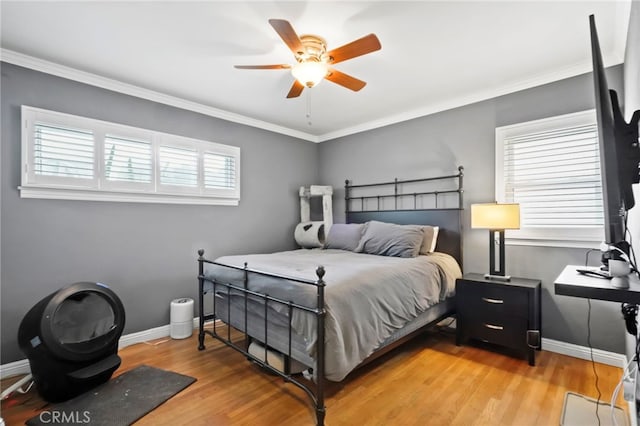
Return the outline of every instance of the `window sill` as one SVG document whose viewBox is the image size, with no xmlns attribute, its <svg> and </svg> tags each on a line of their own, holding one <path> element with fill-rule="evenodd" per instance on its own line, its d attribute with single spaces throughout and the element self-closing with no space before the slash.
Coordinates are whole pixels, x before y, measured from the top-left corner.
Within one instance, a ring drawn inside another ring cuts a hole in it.
<svg viewBox="0 0 640 426">
<path fill-rule="evenodd" d="M 603 229 L 595 228 L 578 228 L 574 227 L 568 228 L 525 228 L 517 230 L 507 230 L 505 234 L 505 244 L 510 245 L 530 246 L 553 247 L 578 248 L 583 249 L 599 248 L 604 238 L 604 234 Z"/>
<path fill-rule="evenodd" d="M 539 239 L 509 238 L 505 238 L 505 245 L 524 246 L 556 247 L 587 249 L 599 249 L 602 241 L 578 240 L 561 240 Z"/>
<path fill-rule="evenodd" d="M 100 191 L 72 188 L 57 188 L 34 186 L 19 186 L 20 198 L 52 199 L 63 200 L 92 201 L 123 202 L 144 203 L 175 204 L 204 205 L 213 205 L 236 206 L 240 203 L 238 198 L 228 198 L 205 196 L 174 194 L 154 194 L 111 191 L 100 190 Z"/>
</svg>

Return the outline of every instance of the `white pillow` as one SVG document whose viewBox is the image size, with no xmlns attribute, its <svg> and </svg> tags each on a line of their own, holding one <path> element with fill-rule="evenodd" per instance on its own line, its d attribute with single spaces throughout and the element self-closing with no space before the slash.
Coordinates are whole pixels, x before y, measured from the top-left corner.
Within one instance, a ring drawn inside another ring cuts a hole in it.
<svg viewBox="0 0 640 426">
<path fill-rule="evenodd" d="M 429 254 L 434 252 L 436 247 L 439 228 L 438 226 L 423 226 L 422 228 L 424 233 L 424 237 L 420 249 L 419 254 Z"/>
</svg>

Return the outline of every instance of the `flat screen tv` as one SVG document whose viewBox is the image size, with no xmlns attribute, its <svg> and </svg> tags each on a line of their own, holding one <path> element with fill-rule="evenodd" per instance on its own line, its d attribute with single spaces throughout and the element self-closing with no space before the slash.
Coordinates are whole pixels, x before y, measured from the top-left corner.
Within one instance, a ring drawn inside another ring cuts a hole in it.
<svg viewBox="0 0 640 426">
<path fill-rule="evenodd" d="M 605 242 L 610 246 L 615 246 L 629 255 L 629 246 L 626 240 L 626 223 L 627 211 L 635 205 L 632 184 L 639 182 L 640 149 L 638 145 L 638 125 L 640 118 L 640 110 L 634 112 L 629 123 L 625 122 L 619 105 L 617 93 L 608 87 L 596 27 L 594 15 L 589 15 L 590 26 L 596 113 L 600 158 L 605 229 Z M 617 258 L 615 251 L 611 253 L 611 258 Z"/>
</svg>

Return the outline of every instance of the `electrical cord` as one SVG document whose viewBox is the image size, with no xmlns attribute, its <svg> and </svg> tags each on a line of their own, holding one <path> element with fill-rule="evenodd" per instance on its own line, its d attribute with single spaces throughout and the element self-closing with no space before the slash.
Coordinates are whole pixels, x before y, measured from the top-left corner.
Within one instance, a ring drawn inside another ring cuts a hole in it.
<svg viewBox="0 0 640 426">
<path fill-rule="evenodd" d="M 2 400 L 9 398 L 14 392 L 18 392 L 24 394 L 30 391 L 34 383 L 32 374 L 28 374 L 6 389 L 1 393 L 0 398 Z M 25 390 L 24 388 L 24 384 L 28 384 Z"/>
<path fill-rule="evenodd" d="M 623 370 L 623 374 L 621 378 L 613 392 L 610 404 L 611 412 L 611 419 L 614 426 L 618 426 L 617 420 L 615 416 L 615 402 L 618 397 L 620 389 L 624 386 L 624 382 L 627 378 L 631 378 L 632 373 L 634 377 L 633 384 L 637 378 L 638 369 L 635 365 L 630 372 L 628 371 L 629 367 L 636 361 L 635 355 L 628 363 Z"/>
<path fill-rule="evenodd" d="M 625 219 L 625 235 L 627 235 L 627 237 L 629 245 L 629 257 L 631 266 L 634 271 L 638 277 L 639 279 L 640 277 L 640 271 L 637 266 L 637 262 L 633 245 L 632 236 L 630 232 L 626 226 L 626 216 Z"/>
<path fill-rule="evenodd" d="M 635 396 L 635 386 L 639 368 L 640 370 L 640 340 L 638 336 L 637 317 L 639 306 L 634 304 L 622 303 L 621 306 L 621 311 L 624 319 L 627 332 L 635 337 L 635 351 L 634 355 L 623 370 L 623 374 L 620 381 L 614 390 L 610 404 L 612 424 L 616 426 L 618 425 L 617 420 L 615 417 L 615 405 L 620 389 L 624 387 L 624 384 L 627 379 L 632 379 L 634 398 Z M 635 361 L 636 365 L 629 372 L 629 368 Z"/>
<path fill-rule="evenodd" d="M 587 342 L 590 352 L 590 356 L 592 365 L 592 369 L 594 373 L 595 379 L 595 384 L 596 390 L 598 394 L 596 404 L 596 409 L 595 413 L 598 421 L 598 426 L 600 426 L 601 422 L 598 410 L 599 408 L 600 402 L 602 395 L 599 386 L 599 378 L 597 372 L 594 358 L 593 353 L 593 348 L 591 342 L 591 324 L 590 326 L 591 318 L 591 299 L 587 299 L 588 304 L 587 325 Z"/>
</svg>

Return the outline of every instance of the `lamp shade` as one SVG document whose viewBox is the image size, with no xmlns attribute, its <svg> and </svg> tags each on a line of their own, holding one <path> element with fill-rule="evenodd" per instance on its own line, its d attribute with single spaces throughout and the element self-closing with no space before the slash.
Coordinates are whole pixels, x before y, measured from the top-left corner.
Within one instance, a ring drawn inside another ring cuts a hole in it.
<svg viewBox="0 0 640 426">
<path fill-rule="evenodd" d="M 471 227 L 475 228 L 495 230 L 516 229 L 520 229 L 520 211 L 519 204 L 509 204 L 488 203 L 484 204 L 471 204 Z"/>
</svg>

